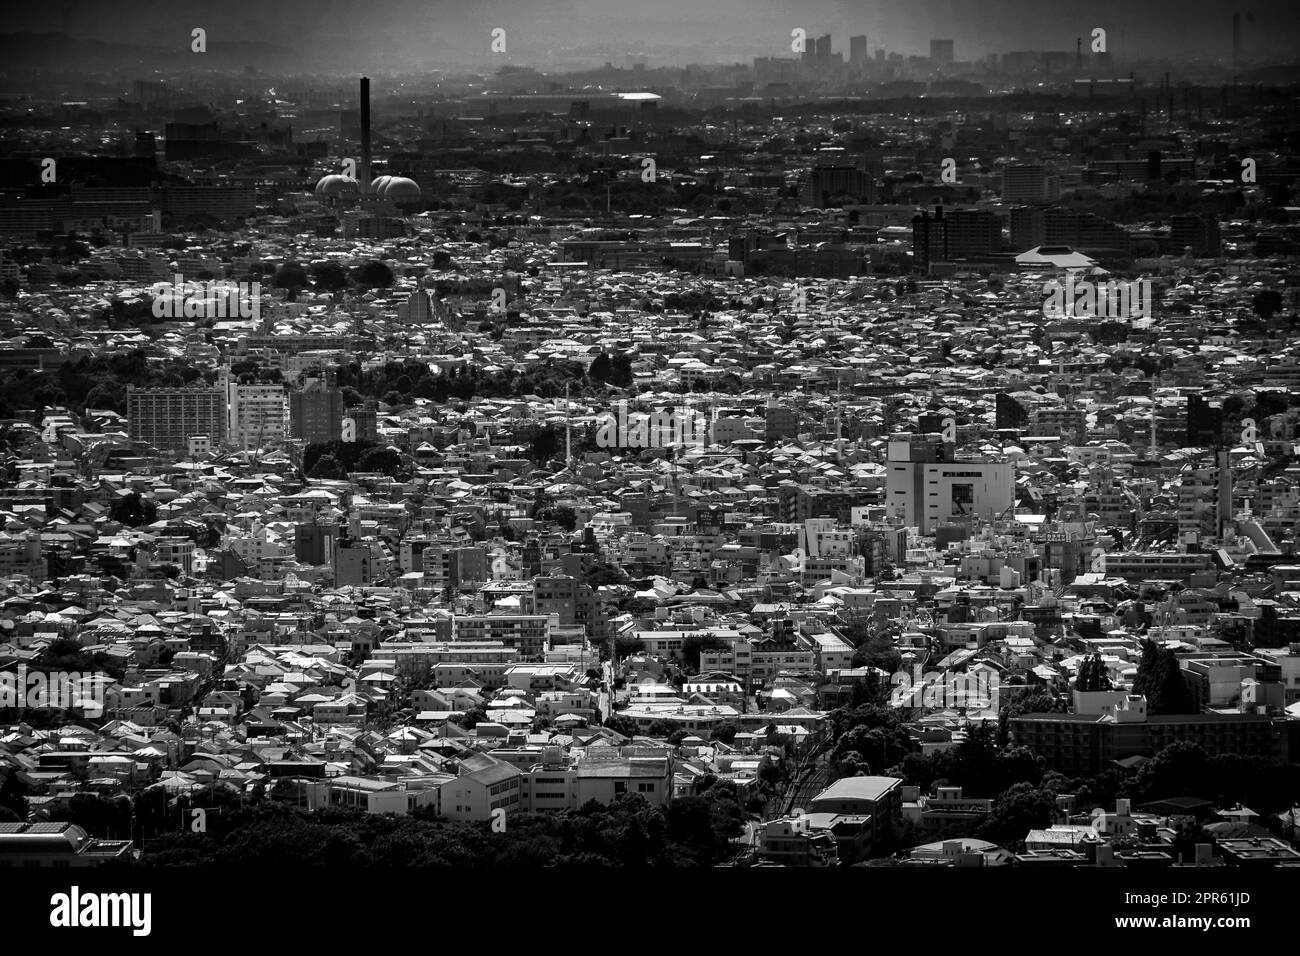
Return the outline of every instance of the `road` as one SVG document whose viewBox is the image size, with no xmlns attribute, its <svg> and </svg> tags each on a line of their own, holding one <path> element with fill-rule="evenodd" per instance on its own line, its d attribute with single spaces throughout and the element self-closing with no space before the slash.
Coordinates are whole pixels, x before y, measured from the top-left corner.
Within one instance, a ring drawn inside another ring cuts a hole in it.
<svg viewBox="0 0 1300 956">
<path fill-rule="evenodd" d="M 601 664 L 601 685 L 598 694 L 598 706 L 603 721 L 613 713 L 613 702 L 612 691 L 614 675 L 612 662 L 606 661 Z"/>
</svg>

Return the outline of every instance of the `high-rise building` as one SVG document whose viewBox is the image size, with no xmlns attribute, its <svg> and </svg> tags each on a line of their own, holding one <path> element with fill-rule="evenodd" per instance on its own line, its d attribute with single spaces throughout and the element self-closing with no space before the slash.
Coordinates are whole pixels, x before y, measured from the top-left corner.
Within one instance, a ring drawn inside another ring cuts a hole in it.
<svg viewBox="0 0 1300 956">
<path fill-rule="evenodd" d="M 1061 208 L 1048 208 L 1044 213 L 1044 244 L 1055 246 L 1062 245 L 1091 254 L 1127 255 L 1131 248 L 1131 237 L 1123 228 L 1093 213 Z"/>
<path fill-rule="evenodd" d="M 333 524 L 297 524 L 294 529 L 294 548 L 295 560 L 309 565 L 332 565 L 334 560 L 334 549 L 339 533 L 339 528 Z"/>
<path fill-rule="evenodd" d="M 189 436 L 208 435 L 215 446 L 225 441 L 227 428 L 226 392 L 220 388 L 139 388 L 127 386 L 128 435 L 131 439 L 146 442 L 161 451 L 179 455 L 187 453 Z"/>
<path fill-rule="evenodd" d="M 947 261 L 947 227 L 943 207 L 938 206 L 933 217 L 924 209 L 912 219 L 913 231 L 912 244 L 914 261 L 920 272 L 928 273 L 931 262 Z"/>
<path fill-rule="evenodd" d="M 371 400 L 360 406 L 347 407 L 344 417 L 353 421 L 355 426 L 355 441 L 377 441 L 378 437 L 377 426 L 377 407 L 375 401 Z"/>
<path fill-rule="evenodd" d="M 283 440 L 288 432 L 288 412 L 285 386 L 278 384 L 258 384 L 248 385 L 230 384 L 228 390 L 228 423 L 227 434 L 229 443 L 236 448 L 249 449 L 266 447 L 270 443 Z"/>
<path fill-rule="evenodd" d="M 801 197 L 804 205 L 816 208 L 825 208 L 846 200 L 861 203 L 871 203 L 875 201 L 875 185 L 872 177 L 857 166 L 845 164 L 817 165 L 811 169 Z"/>
<path fill-rule="evenodd" d="M 986 257 L 998 251 L 1001 246 L 1001 227 L 997 217 L 990 209 L 963 209 L 953 211 L 947 216 L 946 235 L 946 259 L 960 259 Z"/>
<path fill-rule="evenodd" d="M 954 61 L 954 41 L 950 39 L 930 39 L 930 58 L 934 67 L 951 67 Z"/>
<path fill-rule="evenodd" d="M 819 61 L 826 61 L 830 59 L 832 54 L 832 39 L 831 34 L 825 34 L 815 39 L 815 58 Z"/>
<path fill-rule="evenodd" d="M 1218 219 L 1212 215 L 1183 214 L 1173 216 L 1171 220 L 1171 252 L 1175 255 L 1181 255 L 1189 248 L 1193 256 L 1204 258 L 1216 258 L 1222 255 L 1222 246 Z"/>
<path fill-rule="evenodd" d="M 1010 223 L 1011 245 L 1015 251 L 1021 252 L 1041 246 L 1046 243 L 1046 230 L 1044 209 L 1036 206 L 1016 206 L 1011 210 Z"/>
<path fill-rule="evenodd" d="M 290 437 L 313 443 L 321 443 L 341 439 L 341 423 L 344 416 L 344 396 L 340 389 L 329 387 L 323 380 L 315 379 L 308 382 L 303 389 L 290 394 Z"/>
<path fill-rule="evenodd" d="M 1033 204 L 1048 202 L 1047 181 L 1047 170 L 1043 164 L 1009 164 L 1003 169 L 1001 194 L 1004 202 Z"/>
<path fill-rule="evenodd" d="M 854 67 L 859 68 L 865 65 L 868 60 L 867 41 L 867 35 L 850 36 L 850 52 L 849 63 Z"/>
</svg>

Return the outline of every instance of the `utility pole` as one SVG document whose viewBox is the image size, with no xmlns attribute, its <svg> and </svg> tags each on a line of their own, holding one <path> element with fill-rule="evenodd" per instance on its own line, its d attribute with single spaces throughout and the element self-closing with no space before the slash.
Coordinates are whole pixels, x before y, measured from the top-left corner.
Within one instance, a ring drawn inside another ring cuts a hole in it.
<svg viewBox="0 0 1300 956">
<path fill-rule="evenodd" d="M 566 381 L 565 388 L 565 460 L 566 468 L 572 469 L 571 435 L 570 420 L 570 384 Z"/>
</svg>

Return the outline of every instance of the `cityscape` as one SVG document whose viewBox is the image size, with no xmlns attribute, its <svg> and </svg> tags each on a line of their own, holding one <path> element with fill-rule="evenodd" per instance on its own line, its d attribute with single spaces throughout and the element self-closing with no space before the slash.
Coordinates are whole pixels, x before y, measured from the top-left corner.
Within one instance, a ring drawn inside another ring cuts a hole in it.
<svg viewBox="0 0 1300 956">
<path fill-rule="evenodd" d="M 1294 27 L 1275 3 L 1200 2 L 1194 27 L 1158 41 L 1179 5 L 1152 2 L 1044 12 L 1030 31 L 1021 4 L 768 4 L 708 53 L 714 13 L 622 3 L 376 4 L 339 32 L 342 4 L 166 5 L 113 3 L 26 8 L 0 38 L 0 873 L 75 869 L 82 888 L 105 876 L 241 866 L 370 868 L 705 867 L 717 871 L 1108 871 L 1104 918 L 1191 919 L 1174 927 L 1251 927 L 1248 892 L 1172 918 L 1147 888 L 1193 868 L 1232 880 L 1300 865 L 1300 82 Z M 63 875 L 38 923 L 149 928 L 149 909 L 115 911 Z M 446 34 L 423 53 L 405 36 L 442 18 Z"/>
</svg>

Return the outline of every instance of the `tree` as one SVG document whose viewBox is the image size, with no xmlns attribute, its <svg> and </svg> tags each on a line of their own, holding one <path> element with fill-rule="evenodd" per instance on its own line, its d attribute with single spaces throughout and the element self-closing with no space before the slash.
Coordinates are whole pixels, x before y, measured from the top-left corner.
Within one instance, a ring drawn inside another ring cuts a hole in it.
<svg viewBox="0 0 1300 956">
<path fill-rule="evenodd" d="M 0 807 L 10 812 L 16 822 L 25 822 L 28 814 L 27 787 L 11 766 L 6 773 L 3 781 L 0 785 Z"/>
<path fill-rule="evenodd" d="M 1091 658 L 1085 658 L 1080 667 L 1076 680 L 1075 689 L 1082 692 L 1107 691 L 1111 689 L 1111 683 L 1107 675 L 1105 665 L 1099 652 L 1094 652 Z"/>
<path fill-rule="evenodd" d="M 616 714 L 612 714 L 604 720 L 603 726 L 625 737 L 631 738 L 638 733 L 638 728 L 635 721 L 627 717 Z"/>
<path fill-rule="evenodd" d="M 328 453 L 320 456 L 310 468 L 307 474 L 311 478 L 334 480 L 341 480 L 346 478 L 346 471 L 344 467 L 334 455 Z"/>
<path fill-rule="evenodd" d="M 1143 645 L 1143 653 L 1133 684 L 1133 692 L 1147 697 L 1148 713 L 1154 715 L 1187 714 L 1196 712 L 1193 701 L 1176 654 L 1171 650 L 1162 648 L 1149 638 Z"/>
<path fill-rule="evenodd" d="M 370 260 L 355 269 L 352 276 L 357 285 L 367 288 L 386 288 L 391 287 L 394 281 L 394 275 L 390 267 L 378 260 Z"/>
<path fill-rule="evenodd" d="M 1281 311 L 1283 304 L 1282 296 L 1277 290 L 1267 289 L 1254 294 L 1252 298 L 1252 309 L 1257 315 L 1266 320 Z"/>
<path fill-rule="evenodd" d="M 737 725 L 728 722 L 715 726 L 710 735 L 712 740 L 718 741 L 729 745 L 733 743 L 738 731 Z"/>
<path fill-rule="evenodd" d="M 299 263 L 291 262 L 282 265 L 276 270 L 273 280 L 273 287 L 287 291 L 291 300 L 296 298 L 297 293 L 306 288 L 309 284 L 307 272 Z"/>
<path fill-rule="evenodd" d="M 721 650 L 727 647 L 726 643 L 721 639 L 711 635 L 689 634 L 682 640 L 682 658 L 686 665 L 693 670 L 698 671 L 700 667 L 701 654 L 702 650 Z"/>
<path fill-rule="evenodd" d="M 332 261 L 313 263 L 310 269 L 310 273 L 316 288 L 331 293 L 345 289 L 348 285 L 348 275 L 340 263 Z"/>
<path fill-rule="evenodd" d="M 1132 685 L 1133 694 L 1146 695 L 1154 672 L 1160 649 L 1153 639 L 1146 638 L 1142 646 L 1142 653 Z"/>
<path fill-rule="evenodd" d="M 457 714 L 450 718 L 452 722 L 466 729 L 473 729 L 479 723 L 487 720 L 488 715 L 485 707 L 480 705 L 474 707 L 467 711 Z"/>
<path fill-rule="evenodd" d="M 400 453 L 392 448 L 375 445 L 363 451 L 357 459 L 356 470 L 360 472 L 377 472 L 392 476 L 398 471 L 402 463 Z"/>
<path fill-rule="evenodd" d="M 676 724 L 671 721 L 664 719 L 657 719 L 650 724 L 647 730 L 647 735 L 652 737 L 661 738 L 666 738 L 673 734 L 677 728 Z"/>
<path fill-rule="evenodd" d="M 644 652 L 646 647 L 644 641 L 633 634 L 628 635 L 619 635 L 614 638 L 615 659 L 620 659 Z"/>
<path fill-rule="evenodd" d="M 1209 797 L 1213 787 L 1207 754 L 1200 746 L 1187 741 L 1178 741 L 1160 751 L 1139 770 L 1129 789 L 1130 795 L 1140 800 L 1162 799 L 1170 797 L 1187 796 Z"/>
<path fill-rule="evenodd" d="M 592 362 L 588 370 L 588 376 L 592 381 L 604 383 L 608 382 L 611 367 L 609 355 L 605 352 L 601 351 Z"/>
<path fill-rule="evenodd" d="M 980 837 L 1004 847 L 1012 847 L 1021 843 L 1031 829 L 1040 829 L 1050 826 L 1056 805 L 1055 794 L 1049 790 L 1037 788 L 1027 783 L 1017 783 L 996 797 L 990 813 L 978 830 Z"/>
<path fill-rule="evenodd" d="M 562 452 L 564 445 L 563 427 L 552 424 L 546 424 L 535 430 L 530 441 L 526 455 L 531 461 L 543 463 L 555 457 Z"/>
<path fill-rule="evenodd" d="M 110 517 L 115 521 L 133 527 L 150 524 L 157 520 L 157 504 L 151 499 L 143 499 L 139 493 L 133 491 L 121 497 L 114 505 L 110 512 Z"/>
</svg>

